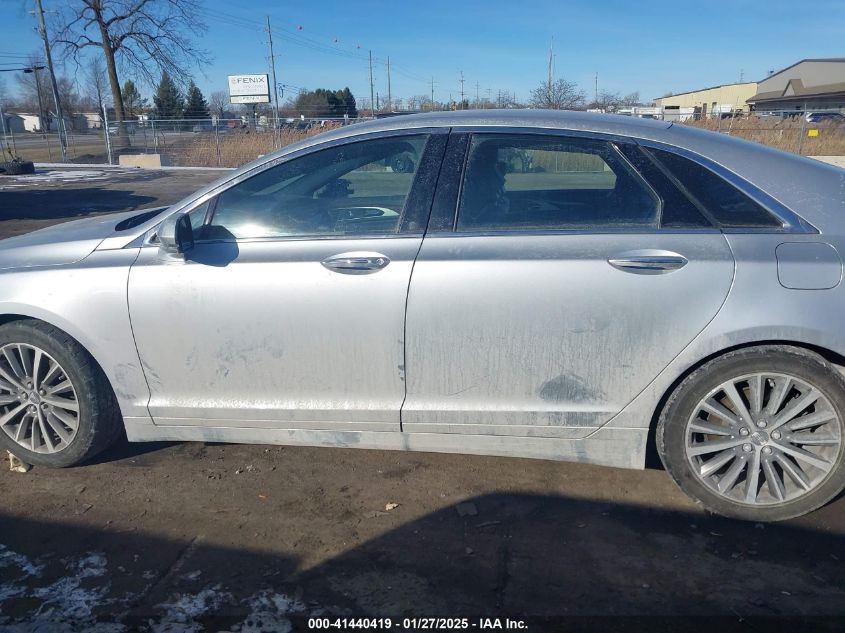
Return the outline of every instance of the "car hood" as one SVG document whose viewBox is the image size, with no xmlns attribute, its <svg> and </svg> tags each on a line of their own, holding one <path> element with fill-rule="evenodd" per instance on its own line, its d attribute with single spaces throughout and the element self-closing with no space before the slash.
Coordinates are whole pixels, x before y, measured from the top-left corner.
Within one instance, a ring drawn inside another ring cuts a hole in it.
<svg viewBox="0 0 845 633">
<path fill-rule="evenodd" d="M 71 264 L 82 260 L 95 250 L 102 240 L 116 233 L 116 228 L 119 223 L 151 210 L 136 210 L 128 212 L 110 214 L 58 224 L 23 235 L 0 240 L 0 269 L 23 268 Z"/>
</svg>

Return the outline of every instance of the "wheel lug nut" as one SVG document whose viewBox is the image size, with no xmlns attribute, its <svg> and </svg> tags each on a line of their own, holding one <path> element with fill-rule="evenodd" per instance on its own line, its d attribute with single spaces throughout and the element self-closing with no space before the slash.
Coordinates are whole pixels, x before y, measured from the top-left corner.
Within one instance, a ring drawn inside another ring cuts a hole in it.
<svg viewBox="0 0 845 633">
<path fill-rule="evenodd" d="M 757 426 L 760 428 L 764 428 L 767 426 L 767 422 L 765 420 L 761 420 L 757 422 Z"/>
<path fill-rule="evenodd" d="M 40 389 L 39 392 L 39 394 L 43 396 L 44 394 L 45 396 L 46 392 L 44 389 Z"/>
<path fill-rule="evenodd" d="M 740 435 L 745 436 L 746 436 L 749 434 L 749 430 L 746 428 L 741 428 L 739 431 Z"/>
<path fill-rule="evenodd" d="M 42 403 L 41 406 L 42 409 L 46 410 L 48 408 L 48 404 L 46 403 Z"/>
<path fill-rule="evenodd" d="M 34 413 L 38 410 L 37 409 L 34 405 L 32 406 L 30 406 L 29 409 L 30 412 Z"/>
<path fill-rule="evenodd" d="M 753 451 L 753 447 L 751 443 L 746 443 L 742 445 L 742 450 L 747 453 Z"/>
<path fill-rule="evenodd" d="M 779 440 L 781 437 L 781 432 L 779 431 L 773 431 L 771 434 L 771 438 L 775 440 Z"/>
<path fill-rule="evenodd" d="M 772 448 L 769 446 L 764 446 L 762 450 L 763 454 L 768 455 L 772 454 Z"/>
</svg>

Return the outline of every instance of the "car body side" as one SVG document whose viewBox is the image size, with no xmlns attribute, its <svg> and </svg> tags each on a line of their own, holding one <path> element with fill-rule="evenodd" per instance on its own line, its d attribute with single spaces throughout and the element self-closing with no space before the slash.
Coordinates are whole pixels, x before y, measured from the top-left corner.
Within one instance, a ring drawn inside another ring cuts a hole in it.
<svg viewBox="0 0 845 633">
<path fill-rule="evenodd" d="M 644 465 L 648 434 L 662 401 L 679 381 L 702 362 L 726 350 L 768 342 L 784 342 L 823 351 L 835 359 L 845 355 L 845 331 L 834 324 L 845 311 L 845 292 L 839 278 L 834 286 L 812 283 L 817 272 L 812 255 L 797 263 L 798 275 L 809 279 L 805 288 L 786 288 L 778 277 L 777 248 L 784 244 L 825 244 L 839 255 L 845 247 L 845 171 L 749 143 L 673 125 L 618 120 L 622 117 L 556 117 L 511 115 L 506 117 L 462 116 L 419 118 L 407 123 L 407 129 L 449 128 L 453 130 L 541 128 L 556 134 L 578 133 L 628 139 L 638 143 L 654 143 L 705 157 L 799 215 L 808 223 L 788 231 L 735 230 L 723 232 L 736 264 L 722 306 L 685 347 L 608 421 L 559 437 L 426 432 L 329 430 L 155 424 L 148 410 L 151 374 L 143 367 L 136 346 L 127 296 L 130 267 L 143 249 L 154 248 L 143 241 L 166 215 L 160 215 L 134 228 L 102 239 L 81 259 L 0 270 L 0 322 L 22 317 L 39 319 L 60 328 L 79 341 L 103 369 L 115 391 L 130 440 L 191 440 L 271 443 L 416 450 L 534 457 L 638 468 Z M 351 127 L 319 136 L 252 163 L 168 209 L 168 214 L 186 211 L 231 185 L 270 165 L 332 143 L 342 143 L 402 127 L 401 119 Z M 14 258 L 15 239 L 0 244 L 0 253 L 7 249 L 7 260 Z M 615 360 L 611 349 L 595 358 L 598 365 Z M 161 313 L 161 328 L 167 328 L 168 314 Z"/>
</svg>

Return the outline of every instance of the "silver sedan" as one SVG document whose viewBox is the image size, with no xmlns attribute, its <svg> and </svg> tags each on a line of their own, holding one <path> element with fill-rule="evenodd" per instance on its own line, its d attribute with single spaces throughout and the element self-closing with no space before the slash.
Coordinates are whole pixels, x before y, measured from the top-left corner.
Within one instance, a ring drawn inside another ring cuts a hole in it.
<svg viewBox="0 0 845 633">
<path fill-rule="evenodd" d="M 124 429 L 130 441 L 191 440 L 434 451 L 529 457 L 642 469 L 652 448 L 681 488 L 713 512 L 756 521 L 779 520 L 809 512 L 834 498 L 844 487 L 843 426 L 845 419 L 845 287 L 841 284 L 845 243 L 845 171 L 743 141 L 668 123 L 611 116 L 535 111 L 480 111 L 410 116 L 344 127 L 266 156 L 168 208 L 71 222 L 0 242 L 0 444 L 26 461 L 51 466 L 72 466 L 103 450 Z"/>
</svg>

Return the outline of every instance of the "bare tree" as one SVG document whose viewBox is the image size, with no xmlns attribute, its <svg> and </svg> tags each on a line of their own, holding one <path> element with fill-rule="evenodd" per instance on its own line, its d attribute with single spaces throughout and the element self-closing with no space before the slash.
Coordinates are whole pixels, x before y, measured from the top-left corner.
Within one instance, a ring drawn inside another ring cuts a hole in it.
<svg viewBox="0 0 845 633">
<path fill-rule="evenodd" d="M 639 90 L 625 95 L 622 99 L 622 104 L 625 106 L 630 107 L 642 105 L 641 103 Z"/>
<path fill-rule="evenodd" d="M 585 95 L 583 91 L 578 88 L 577 84 L 561 78 L 551 83 L 545 82 L 539 87 L 531 91 L 530 103 L 532 107 L 550 109 L 577 109 L 583 107 L 585 100 Z"/>
<path fill-rule="evenodd" d="M 198 65 L 208 58 L 207 53 L 192 44 L 192 38 L 204 32 L 206 27 L 200 18 L 200 0 L 68 0 L 67 7 L 57 18 L 55 42 L 60 46 L 66 59 L 71 58 L 79 62 L 83 53 L 93 47 L 102 51 L 117 121 L 122 122 L 125 116 L 118 73 L 126 71 L 153 86 L 162 70 L 184 83 L 187 83 L 189 65 Z"/>
<path fill-rule="evenodd" d="M 589 105 L 594 108 L 600 109 L 605 112 L 612 113 L 617 111 L 623 104 L 623 97 L 617 92 L 602 91 L 598 95 L 598 99 Z"/>
<path fill-rule="evenodd" d="M 49 80 L 43 67 L 44 63 L 42 59 L 36 55 L 30 55 L 25 67 L 32 69 L 40 66 L 42 70 L 19 74 L 17 78 L 18 86 L 18 107 L 26 111 L 37 113 L 46 126 L 47 107 L 46 98 L 49 93 Z"/>
<path fill-rule="evenodd" d="M 226 109 L 229 104 L 229 97 L 227 91 L 215 91 L 210 94 L 208 105 L 212 113 L 220 118 L 224 118 Z"/>
</svg>

